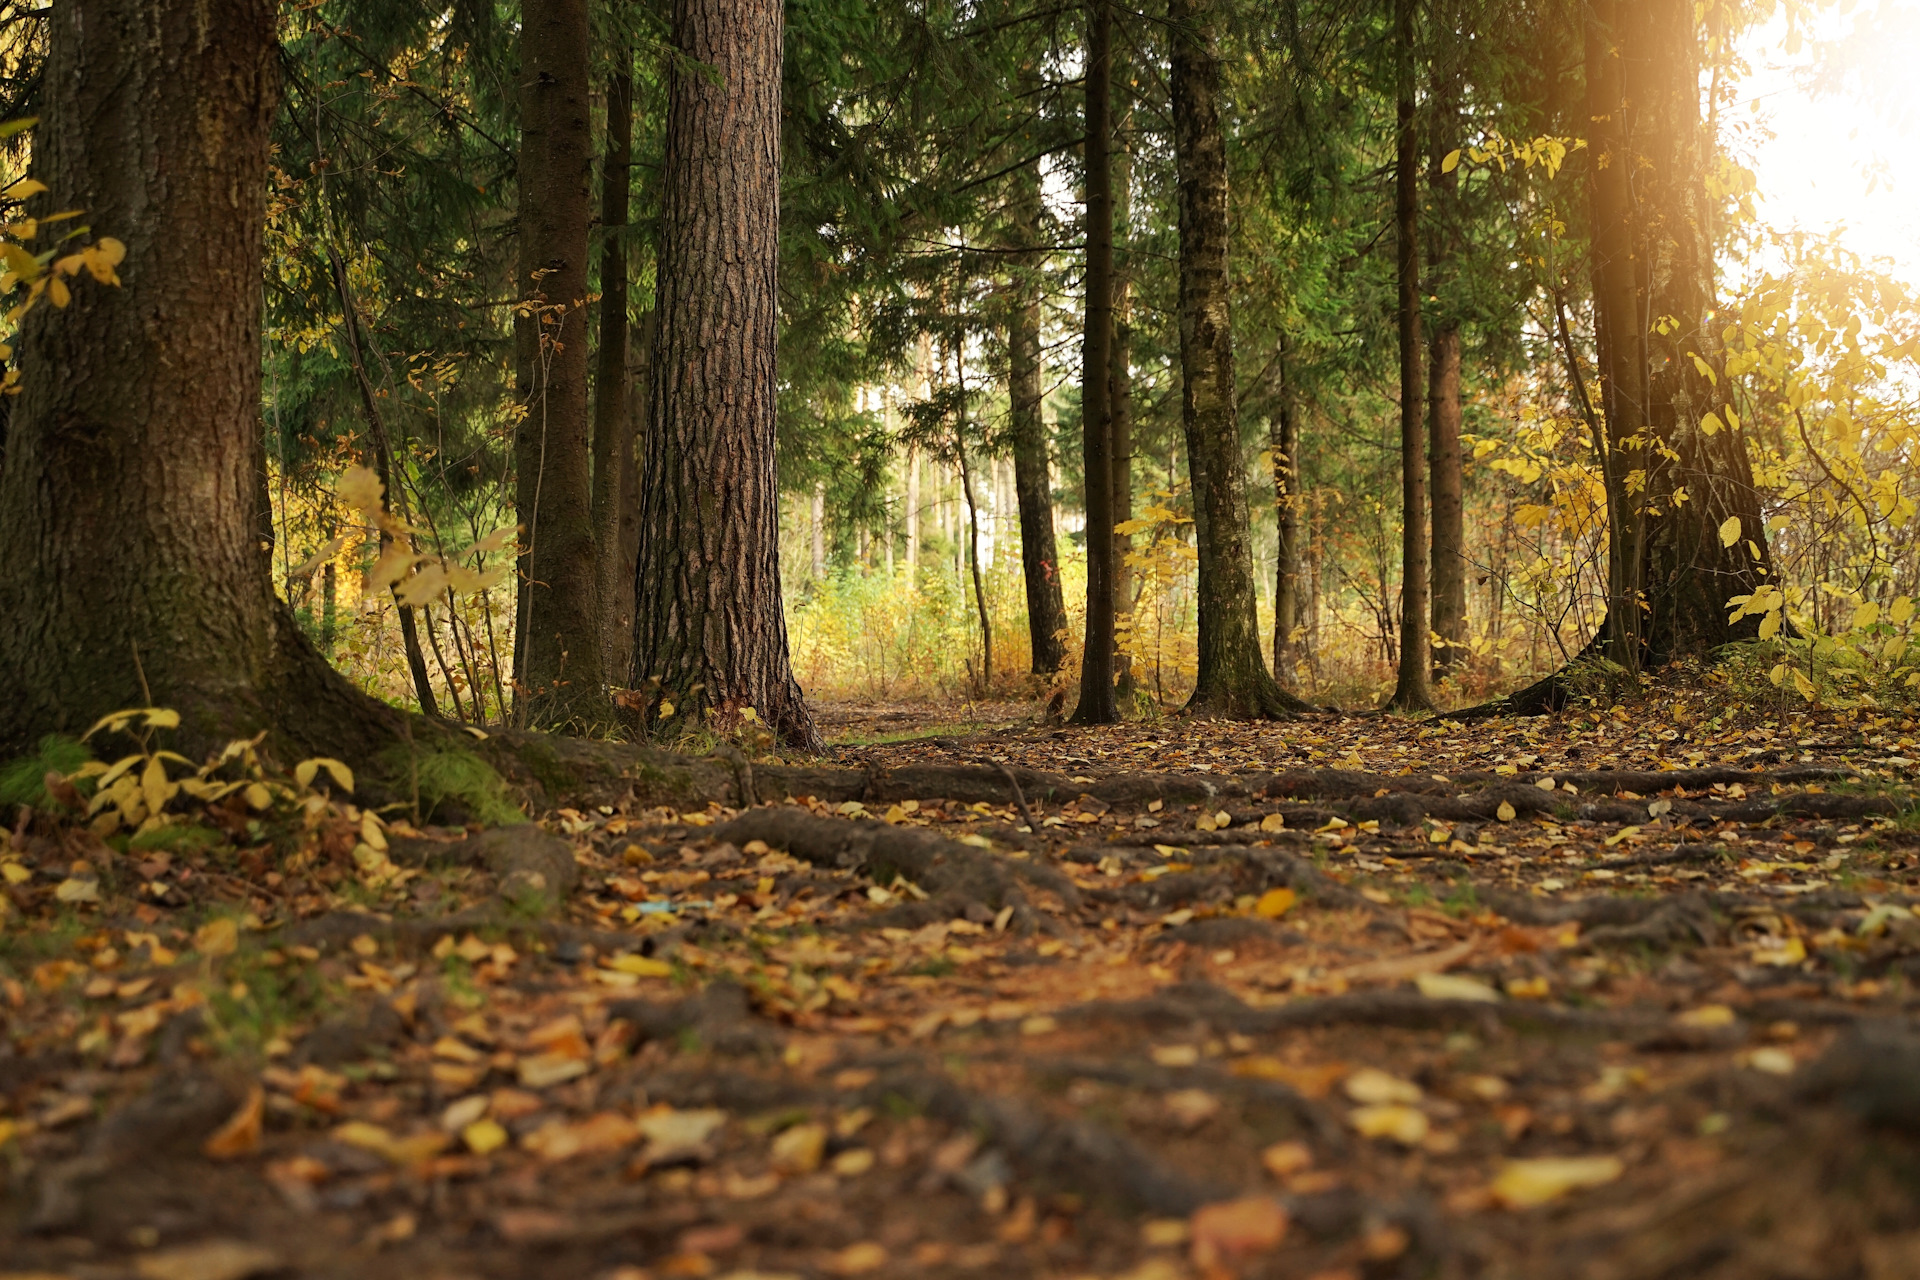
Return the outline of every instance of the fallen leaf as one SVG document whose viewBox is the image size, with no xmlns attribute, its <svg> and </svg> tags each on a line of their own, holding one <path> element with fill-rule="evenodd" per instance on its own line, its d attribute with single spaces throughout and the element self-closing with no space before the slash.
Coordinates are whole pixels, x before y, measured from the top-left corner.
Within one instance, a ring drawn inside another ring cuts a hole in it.
<svg viewBox="0 0 1920 1280">
<path fill-rule="evenodd" d="M 846 1247 L 831 1256 L 827 1263 L 828 1270 L 837 1275 L 856 1275 L 868 1273 L 885 1265 L 888 1259 L 887 1249 L 876 1242 L 864 1241 Z"/>
<path fill-rule="evenodd" d="M 279 1255 L 273 1250 L 261 1245 L 229 1239 L 215 1239 L 153 1251 L 136 1259 L 133 1267 L 142 1280 L 241 1280 L 254 1275 L 279 1269 L 282 1265 Z"/>
<path fill-rule="evenodd" d="M 541 1089 L 586 1075 L 590 1068 L 589 1061 L 568 1053 L 544 1053 L 521 1058 L 516 1065 L 520 1084 L 530 1089 Z"/>
<path fill-rule="evenodd" d="M 1288 1140 L 1269 1145 L 1261 1153 L 1261 1161 L 1264 1168 L 1276 1178 L 1285 1179 L 1311 1166 L 1314 1160 L 1311 1149 L 1303 1142 L 1296 1140 Z"/>
<path fill-rule="evenodd" d="M 251 1153 L 258 1148 L 260 1142 L 264 1104 L 264 1091 L 255 1084 L 241 1106 L 203 1145 L 203 1153 L 211 1158 L 228 1159 Z"/>
<path fill-rule="evenodd" d="M 649 1143 L 640 1156 L 648 1164 L 659 1164 L 706 1157 L 710 1139 L 728 1120 L 727 1112 L 718 1109 L 682 1111 L 661 1107 L 639 1116 L 636 1126 Z"/>
<path fill-rule="evenodd" d="M 1404 1146 L 1417 1146 L 1427 1135 L 1430 1129 L 1430 1122 L 1426 1114 L 1415 1107 L 1391 1104 L 1360 1106 L 1349 1112 L 1349 1122 L 1358 1133 L 1369 1138 L 1388 1138 Z"/>
<path fill-rule="evenodd" d="M 1511 821 L 1516 817 L 1516 810 L 1510 802 L 1502 800 L 1496 808 L 1496 819 L 1503 823 Z"/>
<path fill-rule="evenodd" d="M 821 1164 L 828 1135 L 826 1127 L 818 1123 L 805 1123 L 790 1127 L 777 1135 L 770 1147 L 770 1164 L 778 1171 L 789 1174 L 804 1174 L 814 1172 Z"/>
<path fill-rule="evenodd" d="M 640 1136 L 640 1129 L 633 1121 L 618 1112 L 605 1111 L 573 1124 L 557 1120 L 542 1126 L 524 1138 L 522 1145 L 545 1161 L 556 1162 L 579 1156 L 617 1150 L 636 1142 Z"/>
<path fill-rule="evenodd" d="M 1600 1186 L 1618 1179 L 1624 1171 L 1624 1163 L 1615 1156 L 1587 1156 L 1583 1157 L 1554 1157 L 1507 1161 L 1490 1187 L 1495 1199 L 1508 1208 L 1528 1208 L 1557 1200 L 1572 1191 Z"/>
<path fill-rule="evenodd" d="M 460 1131 L 462 1142 L 476 1155 L 485 1156 L 505 1145 L 509 1139 L 509 1133 L 496 1121 L 488 1117 L 466 1124 Z"/>
<path fill-rule="evenodd" d="M 1256 916 L 1268 919 L 1277 919 L 1284 915 L 1296 905 L 1297 895 L 1293 889 L 1284 887 L 1267 890 L 1255 903 L 1254 912 Z"/>
<path fill-rule="evenodd" d="M 1285 1238 L 1289 1225 L 1289 1214 L 1280 1203 L 1270 1197 L 1257 1195 L 1203 1206 L 1195 1211 L 1190 1220 L 1191 1256 L 1195 1265 L 1205 1271 L 1218 1268 L 1231 1260 L 1272 1250 Z"/>
<path fill-rule="evenodd" d="M 91 878 L 69 878 L 64 880 L 56 887 L 55 896 L 58 901 L 66 903 L 98 902 L 100 897 L 97 881 Z"/>
<path fill-rule="evenodd" d="M 1353 1072 L 1345 1081 L 1344 1090 L 1349 1098 L 1358 1103 L 1367 1104 L 1415 1104 L 1424 1098 L 1423 1090 L 1416 1084 L 1373 1067 L 1366 1067 Z"/>
<path fill-rule="evenodd" d="M 1429 998 L 1498 1003 L 1502 998 L 1497 990 L 1478 979 L 1462 975 L 1439 973 L 1424 973 L 1416 976 L 1415 981 L 1421 993 Z"/>
<path fill-rule="evenodd" d="M 238 925 L 232 918 L 222 918 L 207 923 L 195 932 L 193 940 L 193 949 L 204 957 L 214 958 L 225 956 L 235 951 L 238 944 Z"/>
<path fill-rule="evenodd" d="M 1285 821 L 1283 813 L 1274 812 L 1263 816 L 1259 825 L 1260 831 L 1270 833 L 1285 830 Z"/>
<path fill-rule="evenodd" d="M 672 965 L 660 959 L 628 953 L 624 953 L 610 958 L 606 963 L 606 967 L 613 971 L 642 977 L 659 978 L 671 977 L 673 973 Z"/>
</svg>

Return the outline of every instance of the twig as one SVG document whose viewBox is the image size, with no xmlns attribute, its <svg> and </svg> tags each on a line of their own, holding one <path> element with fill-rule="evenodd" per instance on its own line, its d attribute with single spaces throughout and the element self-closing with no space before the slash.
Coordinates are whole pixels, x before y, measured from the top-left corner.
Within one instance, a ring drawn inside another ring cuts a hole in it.
<svg viewBox="0 0 1920 1280">
<path fill-rule="evenodd" d="M 1015 804 L 1027 826 L 1029 832 L 1038 834 L 1041 828 L 1028 806 L 1021 787 L 1014 772 L 1005 765 L 999 765 L 999 772 L 1004 776 L 1012 790 Z"/>
</svg>

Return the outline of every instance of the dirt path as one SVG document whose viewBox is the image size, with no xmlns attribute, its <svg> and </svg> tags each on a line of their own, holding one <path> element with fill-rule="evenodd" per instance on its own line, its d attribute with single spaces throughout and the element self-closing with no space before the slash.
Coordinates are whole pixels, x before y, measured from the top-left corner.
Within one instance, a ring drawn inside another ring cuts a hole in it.
<svg viewBox="0 0 1920 1280">
<path fill-rule="evenodd" d="M 868 796 L 692 812 L 603 805 L 487 836 L 391 824 L 374 859 L 359 814 L 334 802 L 281 873 L 245 842 L 122 856 L 36 819 L 2 856 L 11 902 L 1 959 L 0 1154 L 8 1163 L 0 1274 L 224 1280 L 242 1277 L 1130 1277 L 1912 1277 L 1920 1274 L 1920 1046 L 1910 1022 L 1920 947 L 1912 721 L 1869 713 L 1722 716 L 1698 690 L 1578 716 L 1450 728 L 1358 717 L 1252 727 L 1174 720 L 1095 731 L 1044 731 L 1025 723 L 897 742 L 898 709 L 845 717 L 867 742 L 837 753 L 872 779 L 953 778 L 960 797 L 869 783 Z"/>
</svg>

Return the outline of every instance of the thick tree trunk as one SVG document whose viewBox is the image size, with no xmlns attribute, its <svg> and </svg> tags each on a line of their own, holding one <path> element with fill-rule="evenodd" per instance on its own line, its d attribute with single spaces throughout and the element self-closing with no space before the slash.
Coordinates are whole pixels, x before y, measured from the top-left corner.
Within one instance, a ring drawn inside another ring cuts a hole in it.
<svg viewBox="0 0 1920 1280">
<path fill-rule="evenodd" d="M 1281 688 L 1267 671 L 1256 616 L 1246 478 L 1237 415 L 1227 267 L 1228 195 L 1225 143 L 1219 104 L 1221 71 L 1216 45 L 1219 18 L 1215 0 L 1170 0 L 1171 85 L 1178 192 L 1180 353 L 1182 372 L 1182 419 L 1188 448 L 1198 559 L 1198 671 L 1189 711 L 1238 718 L 1280 717 L 1305 707 Z"/>
<path fill-rule="evenodd" d="M 525 412 L 516 434 L 516 499 L 522 531 L 515 652 L 517 716 L 523 724 L 591 730 L 612 719 L 605 692 L 594 532 L 588 410 L 587 276 L 592 157 L 589 80 L 589 25 L 587 0 L 523 0 L 519 242 L 519 284 L 523 299 L 516 320 L 516 358 L 525 378 L 521 392 Z"/>
<path fill-rule="evenodd" d="M 1087 599 L 1080 697 L 1072 718 L 1075 724 L 1107 724 L 1120 718 L 1113 683 L 1114 640 L 1113 581 L 1112 447 L 1110 389 L 1113 316 L 1112 254 L 1113 216 L 1110 163 L 1111 0 L 1088 0 L 1085 94 L 1086 273 L 1082 381 L 1084 483 L 1086 515 Z"/>
<path fill-rule="evenodd" d="M 1109 378 L 1113 537 L 1112 588 L 1116 626 L 1115 679 L 1116 698 L 1123 704 L 1131 703 L 1134 693 L 1132 612 L 1134 600 L 1133 575 L 1126 561 L 1133 548 L 1132 536 L 1119 528 L 1132 519 L 1133 395 L 1131 372 L 1132 327 L 1131 322 L 1132 269 L 1129 252 L 1132 174 L 1131 121 L 1133 108 L 1125 53 L 1115 54 L 1122 103 L 1115 132 L 1120 141 L 1115 154 L 1113 187 L 1115 231 L 1114 319 Z"/>
<path fill-rule="evenodd" d="M 1294 634 L 1302 624 L 1302 594 L 1300 579 L 1300 495 L 1299 430 L 1288 366 L 1285 335 L 1274 360 L 1277 385 L 1276 407 L 1269 426 L 1269 441 L 1276 506 L 1275 627 L 1273 641 L 1274 676 L 1285 687 L 1292 687 L 1296 648 Z"/>
<path fill-rule="evenodd" d="M 1415 121 L 1414 36 L 1414 0 L 1395 0 L 1397 119 L 1395 223 L 1397 248 L 1402 490 L 1402 589 L 1397 687 L 1388 706 L 1407 713 L 1433 709 L 1429 678 L 1428 540 L 1425 483 L 1424 414 L 1425 390 L 1421 373 L 1422 356 L 1418 236 L 1418 154 Z"/>
<path fill-rule="evenodd" d="M 633 416 L 630 410 L 630 359 L 628 235 L 633 87 L 630 50 L 623 45 L 614 50 L 616 70 L 608 79 L 606 94 L 606 136 L 601 178 L 601 232 L 599 330 L 593 425 L 593 531 L 599 569 L 598 587 L 603 641 L 603 672 L 609 684 L 624 686 L 630 682 L 634 565 L 625 555 L 627 544 L 621 535 L 622 515 L 632 502 L 625 485 L 634 452 Z"/>
<path fill-rule="evenodd" d="M 1048 445 L 1042 411 L 1044 384 L 1041 344 L 1041 308 L 1038 276 L 1041 254 L 1037 251 L 1040 178 L 1036 161 L 1018 174 L 1014 231 L 1022 252 L 1016 257 L 1013 278 L 1014 297 L 1008 319 L 1010 434 L 1021 541 L 1023 575 L 1028 612 L 1032 674 L 1049 679 L 1064 665 L 1066 621 L 1053 516 Z M 915 521 L 919 487 L 910 474 L 908 520 Z M 917 538 L 909 537 L 910 561 L 915 558 Z"/>
<path fill-rule="evenodd" d="M 0 495 L 0 595 L 0 756 L 51 732 L 81 733 L 103 713 L 144 704 L 176 708 L 183 722 L 165 744 L 192 755 L 266 729 L 282 754 L 327 753 L 363 763 L 401 735 L 402 714 L 359 693 L 324 663 L 274 594 L 259 538 L 261 270 L 270 127 L 277 94 L 276 5 L 261 0 L 96 0 L 53 6 L 33 174 L 49 185 L 30 212 L 83 208 L 92 227 L 125 241 L 121 289 L 81 282 L 68 309 L 39 308 L 27 318 L 18 347 L 25 391 L 12 402 Z"/>
<path fill-rule="evenodd" d="M 783 11 L 778 0 L 673 0 L 673 46 L 661 219 L 651 425 L 644 452 L 634 663 L 636 688 L 655 684 L 645 713 L 650 730 L 669 720 L 695 724 L 701 712 L 711 712 L 723 725 L 750 708 L 789 746 L 815 752 L 823 745 L 790 665 L 778 561 L 778 496 L 775 472 L 776 323 Z"/>
<path fill-rule="evenodd" d="M 1436 325 L 1430 340 L 1428 407 L 1431 435 L 1432 522 L 1432 630 L 1434 638 L 1433 672 L 1438 679 L 1464 666 L 1468 650 L 1463 457 L 1462 453 L 1461 334 L 1457 323 Z"/>
</svg>

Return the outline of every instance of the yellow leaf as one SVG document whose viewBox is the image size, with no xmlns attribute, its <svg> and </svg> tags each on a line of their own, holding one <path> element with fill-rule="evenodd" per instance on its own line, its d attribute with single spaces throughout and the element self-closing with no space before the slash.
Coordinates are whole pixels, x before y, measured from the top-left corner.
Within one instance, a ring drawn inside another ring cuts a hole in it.
<svg viewBox="0 0 1920 1280">
<path fill-rule="evenodd" d="M 1880 610 L 1879 602 L 1871 601 L 1866 601 L 1855 610 L 1850 629 L 1859 630 L 1873 626 L 1879 620 Z"/>
<path fill-rule="evenodd" d="M 471 550 L 476 552 L 489 553 L 505 549 L 518 533 L 518 526 L 504 526 L 493 531 L 474 544 Z"/>
<path fill-rule="evenodd" d="M 310 785 L 320 769 L 324 768 L 336 785 L 343 791 L 350 793 L 354 790 L 354 780 L 351 770 L 343 763 L 335 759 L 323 757 L 314 757 L 300 762 L 295 768 L 295 781 L 302 789 Z"/>
<path fill-rule="evenodd" d="M 1503 800 L 1499 804 L 1496 810 L 1496 819 L 1502 823 L 1512 821 L 1516 815 L 1516 810 L 1512 804 Z"/>
<path fill-rule="evenodd" d="M 1357 1132 L 1367 1138 L 1388 1138 L 1404 1146 L 1416 1146 L 1428 1135 L 1430 1123 L 1425 1113 L 1414 1107 L 1394 1104 L 1383 1104 L 1358 1107 L 1349 1112 L 1349 1121 Z"/>
<path fill-rule="evenodd" d="M 66 308 L 72 299 L 69 288 L 65 282 L 57 276 L 50 281 L 48 290 L 50 299 L 57 308 Z"/>
<path fill-rule="evenodd" d="M 1442 160 L 1441 169 L 1442 174 L 1450 174 L 1456 170 L 1461 158 L 1461 149 L 1455 149 L 1447 154 Z"/>
<path fill-rule="evenodd" d="M 417 607 L 431 602 L 448 588 L 449 576 L 444 566 L 438 563 L 427 563 L 396 592 L 400 604 Z"/>
<path fill-rule="evenodd" d="M 1581 1157 L 1554 1157 L 1508 1161 L 1490 1187 L 1494 1197 L 1507 1208 L 1528 1208 L 1552 1202 L 1575 1190 L 1589 1189 L 1617 1180 L 1624 1173 L 1624 1164 L 1619 1158 L 1611 1156 L 1585 1156 Z"/>
<path fill-rule="evenodd" d="M 1415 977 L 1416 985 L 1422 994 L 1430 998 L 1495 1003 L 1500 1002 L 1501 997 L 1498 991 L 1477 979 L 1462 975 L 1443 973 L 1422 973 Z"/>
<path fill-rule="evenodd" d="M 262 784 L 256 782 L 247 785 L 244 791 L 244 796 L 248 804 L 256 810 L 264 810 L 271 806 L 272 800 L 271 792 Z"/>
<path fill-rule="evenodd" d="M 1349 1098 L 1358 1103 L 1373 1105 L 1390 1103 L 1411 1104 L 1419 1102 L 1425 1096 L 1419 1085 L 1375 1068 L 1367 1067 L 1356 1071 L 1346 1079 L 1343 1087 Z"/>
<path fill-rule="evenodd" d="M 606 967 L 615 971 L 643 977 L 663 978 L 672 976 L 673 968 L 668 962 L 655 958 L 628 953 L 615 956 L 607 961 Z"/>
<path fill-rule="evenodd" d="M 194 933 L 194 949 L 204 957 L 215 958 L 230 954 L 238 948 L 238 926 L 232 918 L 222 918 L 209 922 Z"/>
<path fill-rule="evenodd" d="M 1781 630 L 1782 622 L 1782 613 L 1776 610 L 1766 614 L 1759 626 L 1757 633 L 1759 639 L 1765 640 L 1773 638 Z"/>
<path fill-rule="evenodd" d="M 387 546 L 368 572 L 368 585 L 375 590 L 385 589 L 400 581 L 422 557 L 414 554 L 406 544 L 396 540 Z"/>
<path fill-rule="evenodd" d="M 1912 619 L 1915 613 L 1915 605 L 1912 599 L 1905 596 L 1896 598 L 1889 607 L 1888 614 L 1888 620 L 1895 625 L 1904 626 Z"/>
<path fill-rule="evenodd" d="M 258 1148 L 261 1139 L 264 1095 L 259 1086 L 255 1085 L 241 1106 L 203 1145 L 203 1153 L 213 1159 L 229 1159 L 249 1154 Z"/>
<path fill-rule="evenodd" d="M 0 191 L 0 199 L 22 201 L 49 190 L 45 183 L 33 178 L 22 178 Z"/>
<path fill-rule="evenodd" d="M 1815 685 L 1802 671 L 1796 670 L 1791 674 L 1796 689 L 1804 699 L 1810 701 L 1814 700 L 1816 693 Z"/>
<path fill-rule="evenodd" d="M 168 781 L 163 763 L 157 758 L 148 761 L 142 775 L 141 784 L 143 798 L 150 813 L 157 813 L 162 810 L 175 789 Z"/>
<path fill-rule="evenodd" d="M 352 464 L 344 471 L 335 488 L 336 495 L 343 503 L 356 510 L 370 515 L 380 510 L 384 490 L 378 478 L 372 470 L 358 464 Z"/>
<path fill-rule="evenodd" d="M 55 892 L 56 900 L 67 903 L 98 902 L 100 897 L 97 881 L 92 879 L 76 878 L 68 878 L 58 885 Z"/>
<path fill-rule="evenodd" d="M 461 1129 L 461 1137 L 466 1146 L 476 1155 L 484 1156 L 506 1144 L 509 1136 L 506 1130 L 496 1121 L 490 1118 L 484 1118 L 468 1124 Z"/>
<path fill-rule="evenodd" d="M 1263 832 L 1269 833 L 1285 830 L 1284 814 L 1276 813 L 1269 813 L 1262 818 L 1258 828 Z"/>
<path fill-rule="evenodd" d="M 1742 527 L 1741 520 L 1736 516 L 1729 516 L 1719 527 L 1719 537 L 1723 547 L 1730 547 L 1739 539 Z"/>
<path fill-rule="evenodd" d="M 1724 424 L 1716 414 L 1709 412 L 1703 418 L 1700 425 L 1703 433 L 1711 437 L 1724 428 Z"/>
<path fill-rule="evenodd" d="M 676 707 L 671 701 L 663 700 L 659 704 L 657 713 L 658 717 L 663 720 L 671 718 L 675 713 Z"/>
<path fill-rule="evenodd" d="M 318 570 L 342 550 L 348 539 L 342 534 L 323 546 L 311 556 L 290 570 L 290 577 L 301 578 L 310 575 Z"/>
<path fill-rule="evenodd" d="M 1255 904 L 1254 911 L 1256 916 L 1268 919 L 1276 919 L 1284 915 L 1293 908 L 1297 901 L 1297 895 L 1293 889 L 1281 887 L 1269 890 L 1260 897 Z"/>
</svg>

